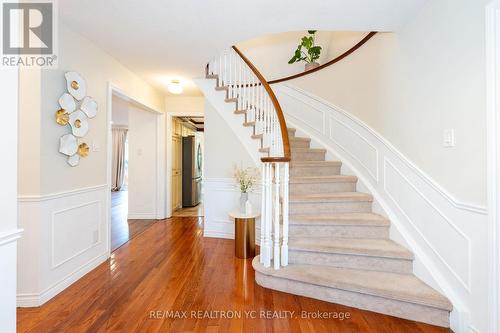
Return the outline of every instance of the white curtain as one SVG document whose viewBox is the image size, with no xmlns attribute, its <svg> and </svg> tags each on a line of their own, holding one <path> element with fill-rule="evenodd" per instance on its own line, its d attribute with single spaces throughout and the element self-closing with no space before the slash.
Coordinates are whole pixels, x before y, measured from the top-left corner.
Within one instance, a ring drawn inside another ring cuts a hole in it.
<svg viewBox="0 0 500 333">
<path fill-rule="evenodd" d="M 112 131 L 112 185 L 111 187 L 112 191 L 119 191 L 123 185 L 124 180 L 125 176 L 125 145 L 127 133 L 127 129 L 123 128 L 113 128 Z"/>
</svg>

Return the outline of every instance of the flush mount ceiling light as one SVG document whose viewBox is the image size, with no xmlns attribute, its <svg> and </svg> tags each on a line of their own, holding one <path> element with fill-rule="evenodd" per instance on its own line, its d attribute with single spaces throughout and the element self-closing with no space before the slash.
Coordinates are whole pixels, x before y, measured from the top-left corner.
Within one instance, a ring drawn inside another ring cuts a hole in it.
<svg viewBox="0 0 500 333">
<path fill-rule="evenodd" d="M 183 91 L 183 87 L 180 81 L 178 80 L 171 80 L 171 81 L 168 85 L 168 91 L 173 94 L 181 94 Z"/>
</svg>

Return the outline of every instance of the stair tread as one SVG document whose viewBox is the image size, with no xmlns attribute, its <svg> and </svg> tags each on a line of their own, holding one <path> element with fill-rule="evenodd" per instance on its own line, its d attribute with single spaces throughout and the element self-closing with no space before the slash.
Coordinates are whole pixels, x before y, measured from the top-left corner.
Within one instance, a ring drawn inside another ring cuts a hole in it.
<svg viewBox="0 0 500 333">
<path fill-rule="evenodd" d="M 272 267 L 266 268 L 259 262 L 260 258 L 256 256 L 252 263 L 255 270 L 266 275 L 284 279 L 297 281 L 310 284 L 365 294 L 432 307 L 448 311 L 452 311 L 452 305 L 448 299 L 413 275 L 374 271 L 340 268 L 330 266 L 291 264 L 276 271 Z"/>
<path fill-rule="evenodd" d="M 389 226 L 390 222 L 389 220 L 380 215 L 372 213 L 340 213 L 336 214 L 312 215 L 289 215 L 289 225 L 349 225 L 372 226 Z"/>
<path fill-rule="evenodd" d="M 291 168 L 296 167 L 312 167 L 310 166 L 317 167 L 325 167 L 338 166 L 342 165 L 342 161 L 301 161 L 299 160 L 295 161 L 295 160 L 290 162 L 290 166 Z"/>
<path fill-rule="evenodd" d="M 303 141 L 310 142 L 311 140 L 310 138 L 306 137 L 295 137 L 295 136 L 288 139 L 291 141 Z"/>
<path fill-rule="evenodd" d="M 355 176 L 347 175 L 333 175 L 329 176 L 296 176 L 290 177 L 289 182 L 290 184 L 313 183 L 321 183 L 328 182 L 326 183 L 335 182 L 355 182 L 359 179 Z"/>
<path fill-rule="evenodd" d="M 326 149 L 320 148 L 293 148 L 292 146 L 292 152 L 298 152 L 296 153 L 307 152 L 326 152 Z"/>
<path fill-rule="evenodd" d="M 413 254 L 407 249 L 395 242 L 389 239 L 377 239 L 327 238 L 308 238 L 306 239 L 303 238 L 299 239 L 291 239 L 289 242 L 289 248 L 291 249 L 315 252 L 348 254 L 390 258 L 407 259 L 413 259 Z"/>
<path fill-rule="evenodd" d="M 372 195 L 370 194 L 359 192 L 336 192 L 338 193 L 324 194 L 314 194 L 296 195 L 292 195 L 288 198 L 290 203 L 295 202 L 325 202 L 348 201 L 372 201 L 373 199 Z"/>
</svg>

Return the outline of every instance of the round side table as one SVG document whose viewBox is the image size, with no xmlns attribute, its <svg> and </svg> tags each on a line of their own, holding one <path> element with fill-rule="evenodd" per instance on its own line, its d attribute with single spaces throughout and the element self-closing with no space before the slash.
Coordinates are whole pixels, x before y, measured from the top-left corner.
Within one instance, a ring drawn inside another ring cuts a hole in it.
<svg viewBox="0 0 500 333">
<path fill-rule="evenodd" d="M 237 211 L 229 213 L 230 217 L 234 218 L 235 222 L 235 253 L 236 257 L 243 259 L 251 258 L 255 256 L 255 220 L 260 214 L 257 213 L 253 214 L 244 214 Z"/>
</svg>

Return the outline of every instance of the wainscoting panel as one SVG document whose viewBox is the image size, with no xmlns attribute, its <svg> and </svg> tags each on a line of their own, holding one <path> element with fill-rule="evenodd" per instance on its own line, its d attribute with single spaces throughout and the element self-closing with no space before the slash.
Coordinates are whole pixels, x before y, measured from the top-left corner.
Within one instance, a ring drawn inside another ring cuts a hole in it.
<svg viewBox="0 0 500 333">
<path fill-rule="evenodd" d="M 471 310 L 483 307 L 488 297 L 488 290 L 484 278 L 487 274 L 487 211 L 485 207 L 458 201 L 394 147 L 382 136 L 360 120 L 347 112 L 307 92 L 288 84 L 279 84 L 272 86 L 286 115 L 288 126 L 296 127 L 298 135 L 304 134 L 312 138 L 311 146 L 327 148 L 327 158 L 343 160 L 342 173 L 347 174 L 355 174 L 359 179 L 358 190 L 371 192 L 375 198 L 374 207 L 375 211 L 388 217 L 392 222 L 390 235 L 392 239 L 408 247 L 415 254 L 414 273 L 424 281 L 445 294 L 455 306 L 450 318 L 453 329 L 458 332 L 466 331 Z M 323 123 L 319 123 L 320 119 L 325 119 Z"/>
<path fill-rule="evenodd" d="M 102 185 L 60 193 L 37 196 L 19 196 L 18 202 L 19 226 L 25 230 L 23 237 L 19 240 L 18 273 L 18 291 L 17 295 L 18 305 L 23 307 L 38 306 L 44 303 L 67 287 L 108 258 L 109 254 L 109 224 L 106 209 L 108 195 L 106 185 Z"/>
<path fill-rule="evenodd" d="M 203 182 L 204 190 L 204 206 L 205 210 L 204 233 L 204 237 L 210 237 L 234 239 L 234 221 L 229 217 L 229 212 L 239 209 L 239 203 L 240 193 L 235 182 L 232 178 L 205 178 Z M 249 199 L 253 206 L 253 210 L 259 212 L 261 199 L 260 192 L 256 191 L 249 194 Z M 258 218 L 256 222 L 257 230 L 260 221 Z"/>
</svg>

